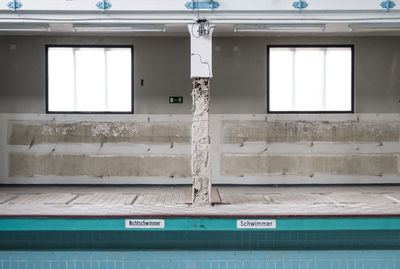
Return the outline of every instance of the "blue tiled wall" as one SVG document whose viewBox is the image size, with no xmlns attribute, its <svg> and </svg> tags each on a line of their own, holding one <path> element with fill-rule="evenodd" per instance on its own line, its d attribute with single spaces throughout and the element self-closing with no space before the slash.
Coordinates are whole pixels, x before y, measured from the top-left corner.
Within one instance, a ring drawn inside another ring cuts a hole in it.
<svg viewBox="0 0 400 269">
<path fill-rule="evenodd" d="M 363 251 L 242 251 L 153 251 L 146 251 L 26 251 L 0 252 L 0 263 L 1 269 L 262 269 L 345 269 L 391 269 L 400 268 L 400 250 Z"/>
<path fill-rule="evenodd" d="M 281 250 L 323 250 L 341 249 L 350 250 L 400 249 L 400 231 L 319 231 L 285 232 L 281 231 L 273 232 L 258 231 L 246 232 L 239 231 L 235 232 L 229 231 L 171 231 L 167 232 L 135 231 L 59 231 L 9 232 L 0 232 L 0 250 L 39 250 L 56 249 L 60 250 L 77 249 L 83 250 L 87 249 L 92 250 L 127 249 L 132 250 L 155 249 L 197 249 L 202 250 L 207 249 L 254 250 L 258 249 Z"/>
</svg>

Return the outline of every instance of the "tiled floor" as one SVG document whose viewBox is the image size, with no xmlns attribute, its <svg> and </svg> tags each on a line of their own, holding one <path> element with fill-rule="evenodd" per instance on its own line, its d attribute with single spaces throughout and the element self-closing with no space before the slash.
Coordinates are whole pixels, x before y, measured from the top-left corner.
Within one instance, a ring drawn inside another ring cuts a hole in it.
<svg viewBox="0 0 400 269">
<path fill-rule="evenodd" d="M 0 216 L 4 217 L 19 216 L 100 216 L 104 217 L 119 216 L 209 216 L 217 217 L 242 216 L 285 216 L 289 217 L 316 216 L 400 216 L 400 186 L 387 186 L 301 187 L 219 187 L 213 192 L 215 201 L 220 202 L 212 206 L 202 207 L 194 207 L 188 204 L 190 200 L 190 187 L 83 187 L 67 187 L 63 186 L 39 187 L 0 187 Z"/>
</svg>

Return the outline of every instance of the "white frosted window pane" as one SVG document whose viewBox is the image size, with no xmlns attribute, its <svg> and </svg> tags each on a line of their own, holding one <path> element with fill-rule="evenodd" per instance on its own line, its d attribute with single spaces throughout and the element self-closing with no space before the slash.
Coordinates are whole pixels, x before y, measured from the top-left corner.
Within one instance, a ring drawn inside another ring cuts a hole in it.
<svg viewBox="0 0 400 269">
<path fill-rule="evenodd" d="M 105 97 L 105 60 L 104 49 L 95 49 L 91 48 L 89 49 L 82 49 L 76 50 L 76 78 L 77 100 L 77 111 L 105 111 L 106 106 Z"/>
<path fill-rule="evenodd" d="M 74 102 L 74 71 L 73 52 L 72 48 L 53 48 L 48 51 L 48 111 L 75 111 Z"/>
<path fill-rule="evenodd" d="M 352 53 L 351 48 L 296 48 L 270 48 L 269 56 L 269 111 L 351 111 L 352 91 Z"/>
<path fill-rule="evenodd" d="M 130 111 L 131 109 L 132 96 L 131 95 L 131 82 L 132 78 L 131 65 L 131 54 L 130 49 L 115 49 L 107 52 L 107 61 L 108 79 L 107 83 L 108 95 L 108 109 L 115 111 Z"/>
<path fill-rule="evenodd" d="M 132 108 L 132 57 L 130 48 L 62 48 L 50 47 L 48 51 L 48 77 L 49 89 L 48 93 L 49 107 L 49 112 L 75 112 L 130 112 Z"/>
<path fill-rule="evenodd" d="M 292 102 L 293 94 L 292 96 L 293 90 L 293 56 L 294 54 L 292 50 L 283 48 L 284 49 L 277 49 L 271 50 L 270 55 L 270 103 L 271 105 L 270 110 L 291 110 L 293 106 Z M 275 102 L 271 102 L 272 99 Z"/>
<path fill-rule="evenodd" d="M 329 110 L 339 110 L 343 111 L 351 109 L 351 93 L 352 95 L 351 82 L 352 67 L 351 64 L 351 51 L 348 49 L 339 49 L 332 49 L 328 51 L 326 59 L 327 63 L 326 88 L 326 108 Z"/>
<path fill-rule="evenodd" d="M 323 110 L 322 104 L 323 80 L 323 58 L 324 54 L 322 50 L 314 49 L 296 49 L 295 58 L 295 84 L 294 88 L 295 94 L 295 105 L 293 109 L 299 111 L 316 110 L 314 111 Z"/>
</svg>

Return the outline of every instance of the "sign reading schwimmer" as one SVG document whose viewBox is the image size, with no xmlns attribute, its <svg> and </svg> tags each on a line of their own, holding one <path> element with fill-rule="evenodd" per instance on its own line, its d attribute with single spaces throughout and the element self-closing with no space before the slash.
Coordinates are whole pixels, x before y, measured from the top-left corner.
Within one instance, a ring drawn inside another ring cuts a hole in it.
<svg viewBox="0 0 400 269">
<path fill-rule="evenodd" d="M 237 220 L 237 229 L 276 229 L 276 220 L 258 219 L 241 219 Z"/>
<path fill-rule="evenodd" d="M 125 222 L 125 228 L 134 229 L 164 229 L 165 227 L 165 220 L 163 219 L 126 219 Z"/>
</svg>

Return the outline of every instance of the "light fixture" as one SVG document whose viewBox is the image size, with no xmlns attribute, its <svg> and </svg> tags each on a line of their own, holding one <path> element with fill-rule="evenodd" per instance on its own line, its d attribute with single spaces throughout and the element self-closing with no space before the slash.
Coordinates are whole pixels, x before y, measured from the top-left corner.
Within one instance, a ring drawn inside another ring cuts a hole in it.
<svg viewBox="0 0 400 269">
<path fill-rule="evenodd" d="M 75 33 L 76 32 L 165 32 L 165 25 L 161 24 L 74 24 L 73 28 Z"/>
<path fill-rule="evenodd" d="M 362 23 L 360 24 L 350 24 L 349 27 L 349 32 L 364 32 L 383 31 L 399 31 L 400 29 L 400 23 Z"/>
<path fill-rule="evenodd" d="M 238 24 L 234 26 L 234 32 L 323 32 L 325 29 L 325 25 L 323 24 Z"/>
<path fill-rule="evenodd" d="M 49 25 L 45 24 L 34 24 L 18 23 L 15 23 L 11 24 L 0 24 L 0 33 L 1 31 L 14 32 L 49 32 Z"/>
</svg>

